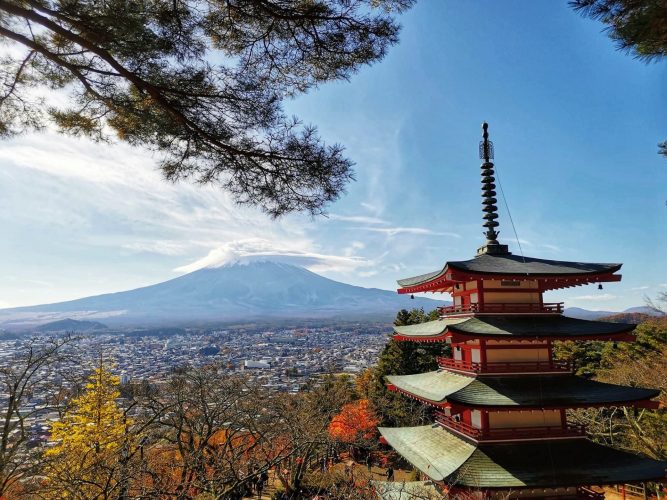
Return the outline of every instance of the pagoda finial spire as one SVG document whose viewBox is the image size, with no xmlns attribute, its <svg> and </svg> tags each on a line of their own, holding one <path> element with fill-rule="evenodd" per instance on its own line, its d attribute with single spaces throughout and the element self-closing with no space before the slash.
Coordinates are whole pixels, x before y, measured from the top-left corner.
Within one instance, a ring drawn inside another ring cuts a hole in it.
<svg viewBox="0 0 667 500">
<path fill-rule="evenodd" d="M 509 254 L 507 245 L 501 245 L 497 240 L 499 233 L 496 229 L 499 225 L 496 219 L 498 219 L 498 212 L 495 186 L 494 165 L 491 160 L 494 159 L 494 151 L 493 144 L 488 138 L 488 123 L 484 122 L 482 125 L 483 133 L 483 139 L 479 145 L 479 155 L 483 162 L 481 166 L 482 184 L 482 202 L 484 215 L 483 216 L 484 222 L 486 241 L 485 245 L 478 250 L 478 254 L 488 253 L 493 254 Z"/>
</svg>

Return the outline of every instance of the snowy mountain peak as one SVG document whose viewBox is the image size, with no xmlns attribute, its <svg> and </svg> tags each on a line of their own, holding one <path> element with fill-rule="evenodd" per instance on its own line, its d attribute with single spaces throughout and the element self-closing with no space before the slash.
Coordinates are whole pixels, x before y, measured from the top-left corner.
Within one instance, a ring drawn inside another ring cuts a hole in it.
<svg viewBox="0 0 667 500">
<path fill-rule="evenodd" d="M 0 310 L 0 326 L 6 327 L 29 326 L 65 318 L 94 320 L 101 317 L 107 325 L 177 324 L 261 320 L 276 318 L 290 319 L 323 318 L 358 319 L 365 317 L 390 320 L 402 308 L 422 307 L 429 311 L 444 302 L 422 298 L 411 299 L 392 291 L 365 288 L 334 281 L 297 266 L 264 258 L 231 262 L 219 267 L 207 267 L 164 282 L 133 290 L 84 298 L 60 303 Z"/>
</svg>

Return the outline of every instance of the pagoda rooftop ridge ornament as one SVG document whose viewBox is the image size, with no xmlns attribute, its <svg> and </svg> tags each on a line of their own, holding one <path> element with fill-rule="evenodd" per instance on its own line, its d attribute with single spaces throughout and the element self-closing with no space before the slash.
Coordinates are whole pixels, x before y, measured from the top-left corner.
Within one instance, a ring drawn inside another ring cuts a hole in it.
<svg viewBox="0 0 667 500">
<path fill-rule="evenodd" d="M 479 155 L 483 162 L 481 166 L 482 186 L 483 225 L 486 229 L 485 233 L 486 239 L 486 244 L 477 250 L 477 255 L 488 254 L 496 255 L 503 254 L 510 254 L 507 245 L 500 244 L 498 240 L 499 231 L 496 229 L 499 225 L 498 218 L 498 209 L 497 205 L 494 164 L 491 160 L 494 159 L 494 150 L 493 143 L 489 140 L 488 123 L 484 122 L 482 125 L 483 133 L 483 139 L 479 144 Z"/>
</svg>

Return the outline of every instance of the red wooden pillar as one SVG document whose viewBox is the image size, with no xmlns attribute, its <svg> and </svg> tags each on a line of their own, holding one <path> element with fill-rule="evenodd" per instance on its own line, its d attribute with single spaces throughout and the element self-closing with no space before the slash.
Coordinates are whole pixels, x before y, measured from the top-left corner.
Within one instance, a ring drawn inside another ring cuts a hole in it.
<svg viewBox="0 0 667 500">
<path fill-rule="evenodd" d="M 486 348 L 486 340 L 482 339 L 479 341 L 480 349 L 480 362 L 483 370 L 486 368 L 487 361 Z"/>
<path fill-rule="evenodd" d="M 489 415 L 487 410 L 482 410 L 481 413 L 481 420 L 482 434 L 484 435 L 488 433 L 489 429 Z"/>
<path fill-rule="evenodd" d="M 478 299 L 478 310 L 481 310 L 480 311 L 484 309 L 484 297 L 483 284 L 483 280 L 479 279 L 477 280 L 476 281 L 477 285 Z"/>
<path fill-rule="evenodd" d="M 539 304 L 540 310 L 542 310 L 544 302 L 543 301 L 543 296 L 544 288 L 540 280 L 538 280 L 538 288 Z"/>
</svg>

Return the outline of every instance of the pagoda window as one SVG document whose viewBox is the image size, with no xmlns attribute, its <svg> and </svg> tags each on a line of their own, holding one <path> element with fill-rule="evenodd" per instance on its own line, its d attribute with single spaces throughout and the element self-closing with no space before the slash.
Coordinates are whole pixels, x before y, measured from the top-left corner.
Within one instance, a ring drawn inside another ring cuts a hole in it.
<svg viewBox="0 0 667 500">
<path fill-rule="evenodd" d="M 537 410 L 535 411 L 521 411 L 499 412 L 489 412 L 489 429 L 503 429 L 533 427 L 562 427 L 561 412 L 558 410 Z"/>
<path fill-rule="evenodd" d="M 539 291 L 539 286 L 537 280 L 484 280 L 484 289 L 504 289 L 508 290 L 525 289 L 533 291 Z"/>
<path fill-rule="evenodd" d="M 488 349 L 486 351 L 486 358 L 489 363 L 496 363 L 500 362 L 504 363 L 511 362 L 549 362 L 549 348 L 537 348 L 517 347 L 518 348 Z"/>
<path fill-rule="evenodd" d="M 502 303 L 531 303 L 540 304 L 540 292 L 524 292 L 516 290 L 514 291 L 495 291 L 493 292 L 485 291 L 484 296 L 484 301 L 489 304 Z"/>
</svg>

